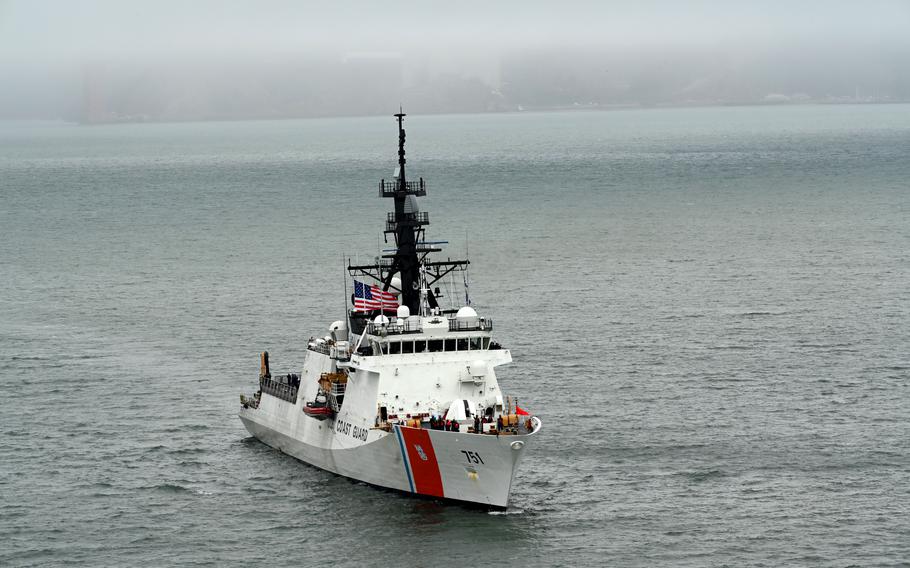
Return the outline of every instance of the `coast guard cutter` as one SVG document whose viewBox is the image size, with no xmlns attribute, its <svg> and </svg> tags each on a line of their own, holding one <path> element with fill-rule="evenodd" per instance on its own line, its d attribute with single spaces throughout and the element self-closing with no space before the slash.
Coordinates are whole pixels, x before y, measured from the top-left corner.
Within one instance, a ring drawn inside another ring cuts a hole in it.
<svg viewBox="0 0 910 568">
<path fill-rule="evenodd" d="M 353 279 L 352 303 L 344 319 L 330 324 L 327 335 L 309 340 L 302 372 L 273 377 L 266 352 L 261 355 L 259 390 L 251 396 L 241 396 L 240 419 L 251 434 L 268 445 L 314 466 L 377 486 L 440 499 L 460 501 L 492 508 L 505 508 L 519 463 L 531 439 L 540 431 L 542 421 L 519 408 L 517 400 L 502 393 L 496 379 L 495 367 L 511 362 L 511 354 L 492 339 L 493 322 L 470 307 L 466 287 L 467 260 L 433 260 L 433 254 L 441 251 L 441 243 L 425 241 L 428 214 L 419 210 L 417 198 L 427 195 L 424 179 L 406 180 L 404 113 L 398 113 L 398 164 L 393 179 L 380 181 L 379 194 L 395 203 L 385 222 L 386 239 L 394 237 L 394 247 L 370 264 L 346 266 Z"/>
</svg>

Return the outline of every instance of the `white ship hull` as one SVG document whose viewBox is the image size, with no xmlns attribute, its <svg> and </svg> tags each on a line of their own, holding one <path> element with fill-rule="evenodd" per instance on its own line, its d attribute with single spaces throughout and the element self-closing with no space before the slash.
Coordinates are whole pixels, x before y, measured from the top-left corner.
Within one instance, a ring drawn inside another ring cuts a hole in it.
<svg viewBox="0 0 910 568">
<path fill-rule="evenodd" d="M 396 426 L 394 432 L 387 433 L 364 445 L 350 449 L 315 446 L 271 427 L 246 414 L 241 414 L 242 421 L 250 433 L 265 444 L 304 462 L 339 475 L 380 487 L 442 499 L 461 501 L 497 508 L 507 507 L 512 482 L 525 448 L 513 449 L 513 445 L 522 447 L 530 436 L 491 436 L 410 428 Z M 465 451 L 472 452 L 483 460 L 484 464 L 474 463 Z M 324 429 L 333 430 L 336 422 L 327 420 L 321 424 Z M 428 460 L 421 459 L 417 445 L 421 447 Z"/>
<path fill-rule="evenodd" d="M 333 367 L 334 360 L 319 353 L 309 351 L 298 401 L 294 404 L 263 392 L 258 408 L 242 408 L 239 416 L 249 432 L 262 442 L 304 462 L 339 475 L 381 487 L 441 499 L 460 501 L 496 508 L 507 507 L 512 482 L 529 441 L 540 428 L 540 420 L 532 417 L 533 431 L 524 434 L 498 435 L 457 432 L 393 425 L 389 431 L 374 427 L 375 405 L 360 407 L 352 387 L 343 409 L 334 419 L 320 420 L 306 415 L 302 410 L 309 393 L 305 389 L 307 379 Z M 369 390 L 369 384 L 354 384 L 354 388 Z"/>
</svg>

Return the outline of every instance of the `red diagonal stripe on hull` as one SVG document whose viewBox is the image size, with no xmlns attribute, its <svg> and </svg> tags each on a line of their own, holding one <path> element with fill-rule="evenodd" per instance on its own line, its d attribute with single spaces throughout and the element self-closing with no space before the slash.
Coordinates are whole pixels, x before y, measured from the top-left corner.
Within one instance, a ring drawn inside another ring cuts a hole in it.
<svg viewBox="0 0 910 568">
<path fill-rule="evenodd" d="M 417 493 L 439 497 L 444 497 L 443 485 L 436 456 L 432 444 L 428 430 L 405 427 L 401 427 L 400 430 L 403 437 Z M 423 453 L 422 457 L 420 449 Z"/>
</svg>

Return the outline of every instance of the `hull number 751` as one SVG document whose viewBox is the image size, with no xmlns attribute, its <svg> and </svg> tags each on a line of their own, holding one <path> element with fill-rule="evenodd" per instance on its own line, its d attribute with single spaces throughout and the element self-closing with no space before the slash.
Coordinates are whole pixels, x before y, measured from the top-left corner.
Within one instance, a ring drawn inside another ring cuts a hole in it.
<svg viewBox="0 0 910 568">
<path fill-rule="evenodd" d="M 465 454 L 466 459 L 469 463 L 480 464 L 484 464 L 484 461 L 478 453 L 473 451 L 461 450 L 461 453 Z"/>
</svg>

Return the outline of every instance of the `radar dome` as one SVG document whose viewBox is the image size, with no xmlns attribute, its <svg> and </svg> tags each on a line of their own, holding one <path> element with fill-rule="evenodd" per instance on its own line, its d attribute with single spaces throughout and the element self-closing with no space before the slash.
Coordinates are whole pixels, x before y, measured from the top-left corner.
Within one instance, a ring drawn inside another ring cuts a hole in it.
<svg viewBox="0 0 910 568">
<path fill-rule="evenodd" d="M 466 318 L 477 317 L 477 313 L 472 307 L 468 306 L 463 306 L 465 307 L 460 308 L 456 314 L 456 318 Z"/>
<path fill-rule="evenodd" d="M 387 325 L 389 322 L 389 318 L 384 315 L 378 315 L 373 320 L 374 324 L 381 325 Z"/>
<path fill-rule="evenodd" d="M 399 276 L 396 275 L 392 277 L 390 284 L 394 290 L 389 290 L 393 293 L 397 295 L 401 289 L 401 280 Z"/>
<path fill-rule="evenodd" d="M 406 305 L 400 305 L 397 309 L 397 317 L 400 318 L 408 318 L 410 315 L 410 311 L 408 306 Z"/>
</svg>

